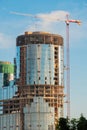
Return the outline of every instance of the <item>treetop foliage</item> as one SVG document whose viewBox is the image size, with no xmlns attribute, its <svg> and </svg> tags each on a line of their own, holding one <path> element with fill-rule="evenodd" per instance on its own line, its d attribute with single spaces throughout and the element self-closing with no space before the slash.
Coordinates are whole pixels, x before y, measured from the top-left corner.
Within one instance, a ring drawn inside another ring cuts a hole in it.
<svg viewBox="0 0 87 130">
<path fill-rule="evenodd" d="M 79 119 L 73 118 L 70 120 L 67 118 L 60 118 L 56 126 L 56 130 L 87 130 L 87 119 L 81 114 L 80 118 Z"/>
</svg>

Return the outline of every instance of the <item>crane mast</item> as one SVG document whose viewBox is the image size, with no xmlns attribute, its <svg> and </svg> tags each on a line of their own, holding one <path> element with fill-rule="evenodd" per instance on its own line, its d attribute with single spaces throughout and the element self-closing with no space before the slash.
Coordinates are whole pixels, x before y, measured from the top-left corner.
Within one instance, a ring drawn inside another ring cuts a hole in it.
<svg viewBox="0 0 87 130">
<path fill-rule="evenodd" d="M 67 71 L 66 78 L 66 82 L 67 96 L 67 116 L 70 120 L 70 49 L 69 36 L 69 24 L 72 23 L 77 23 L 79 26 L 81 23 L 81 21 L 77 20 L 72 20 L 74 19 L 69 20 L 68 15 L 67 13 L 65 22 L 66 24 L 66 63 Z"/>
<path fill-rule="evenodd" d="M 65 17 L 67 18 L 66 23 L 66 65 L 67 67 L 66 80 L 67 94 L 67 117 L 70 118 L 70 51 L 69 38 L 69 26 L 68 15 Z"/>
</svg>

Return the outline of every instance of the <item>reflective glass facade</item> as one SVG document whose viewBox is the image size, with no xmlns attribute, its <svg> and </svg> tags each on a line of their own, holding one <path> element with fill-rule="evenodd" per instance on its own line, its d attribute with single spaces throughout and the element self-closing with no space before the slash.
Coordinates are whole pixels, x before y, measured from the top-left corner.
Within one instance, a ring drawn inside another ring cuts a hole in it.
<svg viewBox="0 0 87 130">
<path fill-rule="evenodd" d="M 17 68 L 17 73 L 16 77 L 19 78 L 20 76 L 20 46 L 18 46 L 17 49 L 17 55 L 16 58 L 17 56 L 16 60 Z"/>
<path fill-rule="evenodd" d="M 38 84 L 50 84 L 54 85 L 54 68 L 53 70 L 54 64 L 54 50 L 53 45 L 45 44 L 31 44 L 27 46 L 27 60 L 26 58 L 27 66 L 27 72 L 26 70 L 27 74 L 27 85 Z"/>
<path fill-rule="evenodd" d="M 54 45 L 50 44 L 28 44 L 30 45 L 26 45 L 27 50 L 26 53 L 25 61 L 26 63 L 26 85 L 41 84 L 49 84 L 53 85 L 55 84 L 54 81 L 54 66 L 55 64 L 54 51 L 55 53 L 54 49 Z M 64 68 L 63 70 L 64 64 L 64 50 L 63 46 L 58 46 L 58 63 L 56 63 L 60 65 L 58 67 L 59 73 L 58 77 L 59 79 L 59 85 L 64 85 Z M 22 46 L 17 46 L 17 78 L 21 77 L 20 76 L 20 48 L 22 48 Z"/>
<path fill-rule="evenodd" d="M 0 73 L 0 89 L 3 85 L 3 73 Z"/>
</svg>

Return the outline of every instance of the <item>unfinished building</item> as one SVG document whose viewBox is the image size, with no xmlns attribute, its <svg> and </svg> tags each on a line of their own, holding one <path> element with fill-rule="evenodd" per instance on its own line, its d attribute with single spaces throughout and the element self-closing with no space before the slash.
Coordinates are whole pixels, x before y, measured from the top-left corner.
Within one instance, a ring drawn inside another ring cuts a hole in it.
<svg viewBox="0 0 87 130">
<path fill-rule="evenodd" d="M 63 39 L 60 35 L 52 34 L 44 32 L 25 32 L 25 34 L 17 37 L 17 44 L 16 42 L 17 48 L 17 66 L 18 72 L 17 70 L 18 87 L 19 97 L 23 97 L 27 98 L 29 103 L 31 104 L 33 101 L 34 97 L 43 97 L 43 98 L 49 105 L 49 106 L 54 108 L 54 112 L 55 124 L 57 119 L 58 120 L 59 117 L 63 116 L 63 105 L 64 91 L 63 93 L 64 87 L 64 74 L 63 70 L 64 62 L 64 52 Z M 22 101 L 22 105 L 24 105 L 23 103 Z"/>
<path fill-rule="evenodd" d="M 17 71 L 16 76 L 17 91 L 15 96 L 11 99 L 10 100 L 11 107 L 8 108 L 14 111 L 10 111 L 6 112 L 10 114 L 10 115 L 15 114 L 19 115 L 17 119 L 16 117 L 15 129 L 20 130 L 55 130 L 55 125 L 58 119 L 63 116 L 64 93 L 64 52 L 63 39 L 60 35 L 47 33 L 48 32 L 25 32 L 25 34 L 23 35 L 18 36 L 16 40 L 17 53 L 16 62 L 16 67 Z M 12 104 L 11 102 L 13 102 L 13 106 Z M 11 127 L 12 128 L 15 126 Z"/>
</svg>

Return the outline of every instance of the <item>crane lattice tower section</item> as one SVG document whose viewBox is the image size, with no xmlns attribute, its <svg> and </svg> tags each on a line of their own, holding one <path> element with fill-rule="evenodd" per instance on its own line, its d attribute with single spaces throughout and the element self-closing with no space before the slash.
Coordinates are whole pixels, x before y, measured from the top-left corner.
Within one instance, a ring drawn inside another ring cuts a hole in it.
<svg viewBox="0 0 87 130">
<path fill-rule="evenodd" d="M 58 118 L 63 116 L 63 107 L 64 101 L 63 103 L 64 95 L 64 54 L 64 50 L 63 39 L 60 35 L 47 33 L 48 32 L 25 32 L 25 34 L 23 35 L 18 36 L 16 41 L 17 51 L 17 81 L 18 87 L 19 97 L 22 97 L 26 100 L 21 100 L 21 107 L 28 103 L 31 104 L 33 101 L 35 96 L 36 97 L 42 97 L 49 105 L 49 107 L 53 107 L 54 109 L 54 113 L 55 123 Z"/>
</svg>

